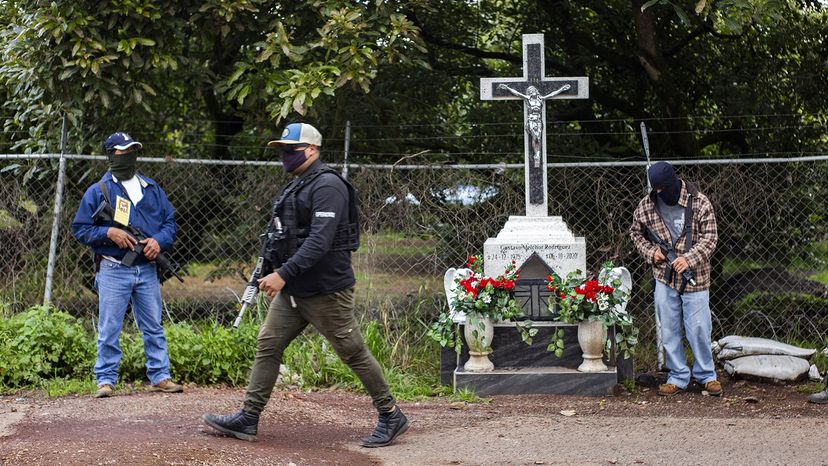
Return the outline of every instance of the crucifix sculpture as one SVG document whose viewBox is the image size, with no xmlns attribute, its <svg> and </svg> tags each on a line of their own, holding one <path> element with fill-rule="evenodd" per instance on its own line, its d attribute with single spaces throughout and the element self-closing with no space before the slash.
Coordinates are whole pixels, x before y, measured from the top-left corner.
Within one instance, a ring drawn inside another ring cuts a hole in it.
<svg viewBox="0 0 828 466">
<path fill-rule="evenodd" d="M 548 216 L 545 130 L 546 124 L 545 101 L 551 99 L 588 99 L 588 77 L 574 77 L 552 78 L 544 76 L 544 43 L 543 34 L 524 34 L 523 39 L 523 77 L 493 78 L 481 78 L 481 100 L 511 100 L 520 99 L 524 100 L 525 142 L 525 176 L 526 216 Z"/>
</svg>

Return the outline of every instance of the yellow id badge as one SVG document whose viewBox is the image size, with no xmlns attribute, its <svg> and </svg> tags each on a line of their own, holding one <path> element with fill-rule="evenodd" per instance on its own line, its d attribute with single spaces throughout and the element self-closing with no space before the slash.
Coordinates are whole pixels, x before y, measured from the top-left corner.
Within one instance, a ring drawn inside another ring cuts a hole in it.
<svg viewBox="0 0 828 466">
<path fill-rule="evenodd" d="M 129 225 L 129 221 L 131 208 L 131 202 L 127 199 L 120 196 L 116 196 L 116 201 L 114 219 L 115 222 L 125 226 Z"/>
</svg>

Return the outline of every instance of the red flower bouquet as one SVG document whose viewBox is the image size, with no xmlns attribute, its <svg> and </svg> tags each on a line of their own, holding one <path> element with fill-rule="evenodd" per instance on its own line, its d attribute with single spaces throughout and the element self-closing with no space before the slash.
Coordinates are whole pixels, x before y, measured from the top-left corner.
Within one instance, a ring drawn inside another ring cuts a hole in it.
<svg viewBox="0 0 828 466">
<path fill-rule="evenodd" d="M 517 268 L 514 261 L 508 264 L 503 274 L 493 277 L 484 275 L 483 260 L 478 256 L 469 256 L 467 266 L 472 272 L 465 277 L 456 277 L 454 295 L 450 297 L 450 308 L 457 312 L 465 313 L 468 319 L 467 325 L 478 322 L 481 317 L 488 317 L 494 322 L 515 320 L 523 316 L 522 310 L 514 298 L 513 294 L 518 276 Z M 462 347 L 459 335 L 454 332 L 454 324 L 449 313 L 443 312 L 430 328 L 428 334 L 443 346 L 452 345 L 458 353 Z M 531 337 L 537 333 L 537 329 L 532 329 L 530 321 L 515 323 L 524 341 L 531 345 Z"/>
<path fill-rule="evenodd" d="M 616 326 L 616 341 L 619 350 L 629 354 L 637 343 L 638 330 L 633 325 L 632 317 L 626 310 L 624 305 L 629 299 L 629 293 L 621 287 L 619 279 L 609 279 L 605 282 L 593 279 L 589 280 L 583 278 L 580 269 L 568 274 L 565 280 L 556 274 L 548 275 L 548 288 L 555 293 L 549 297 L 550 308 L 557 302 L 559 310 L 557 320 L 568 323 L 578 323 L 584 321 L 602 321 L 605 328 Z M 557 354 L 562 353 L 563 347 L 559 337 L 547 348 Z M 603 263 L 601 276 L 611 277 L 612 262 Z"/>
</svg>

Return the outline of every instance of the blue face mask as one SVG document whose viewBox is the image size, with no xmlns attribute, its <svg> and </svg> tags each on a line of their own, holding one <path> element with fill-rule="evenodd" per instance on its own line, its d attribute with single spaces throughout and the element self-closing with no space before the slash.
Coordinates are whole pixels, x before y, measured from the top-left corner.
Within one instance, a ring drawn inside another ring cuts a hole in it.
<svg viewBox="0 0 828 466">
<path fill-rule="evenodd" d="M 294 150 L 288 150 L 282 149 L 279 153 L 283 163 L 283 167 L 286 172 L 291 173 L 300 167 L 307 159 L 307 157 L 304 149 Z"/>
</svg>

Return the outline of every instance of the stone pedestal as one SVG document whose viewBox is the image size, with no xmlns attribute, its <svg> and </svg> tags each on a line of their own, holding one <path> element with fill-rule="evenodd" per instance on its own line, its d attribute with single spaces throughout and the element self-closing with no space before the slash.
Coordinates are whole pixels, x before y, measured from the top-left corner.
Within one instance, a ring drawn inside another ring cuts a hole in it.
<svg viewBox="0 0 828 466">
<path fill-rule="evenodd" d="M 501 395 L 540 394 L 553 394 L 583 396 L 603 396 L 612 395 L 616 382 L 616 373 L 614 369 L 603 372 L 584 373 L 577 370 L 558 366 L 531 368 L 505 368 L 483 373 L 473 373 L 460 369 L 454 372 L 454 383 L 455 389 L 470 389 L 480 396 Z"/>
<path fill-rule="evenodd" d="M 606 396 L 623 378 L 634 378 L 632 360 L 616 361 L 615 355 L 604 356 L 603 360 L 609 366 L 607 371 L 595 373 L 584 373 L 577 370 L 583 359 L 577 336 L 577 325 L 554 322 L 535 322 L 534 326 L 539 330 L 531 346 L 525 345 L 513 323 L 498 323 L 494 325 L 493 350 L 490 357 L 495 367 L 493 371 L 475 374 L 464 370 L 463 366 L 469 357 L 466 344 L 458 355 L 451 348 L 443 348 L 441 352 L 441 383 L 453 386 L 455 390 L 467 388 L 482 396 L 502 394 L 563 394 L 585 396 Z M 546 350 L 552 334 L 559 329 L 564 329 L 565 351 L 560 359 Z M 459 324 L 462 333 L 464 324 Z"/>
</svg>

